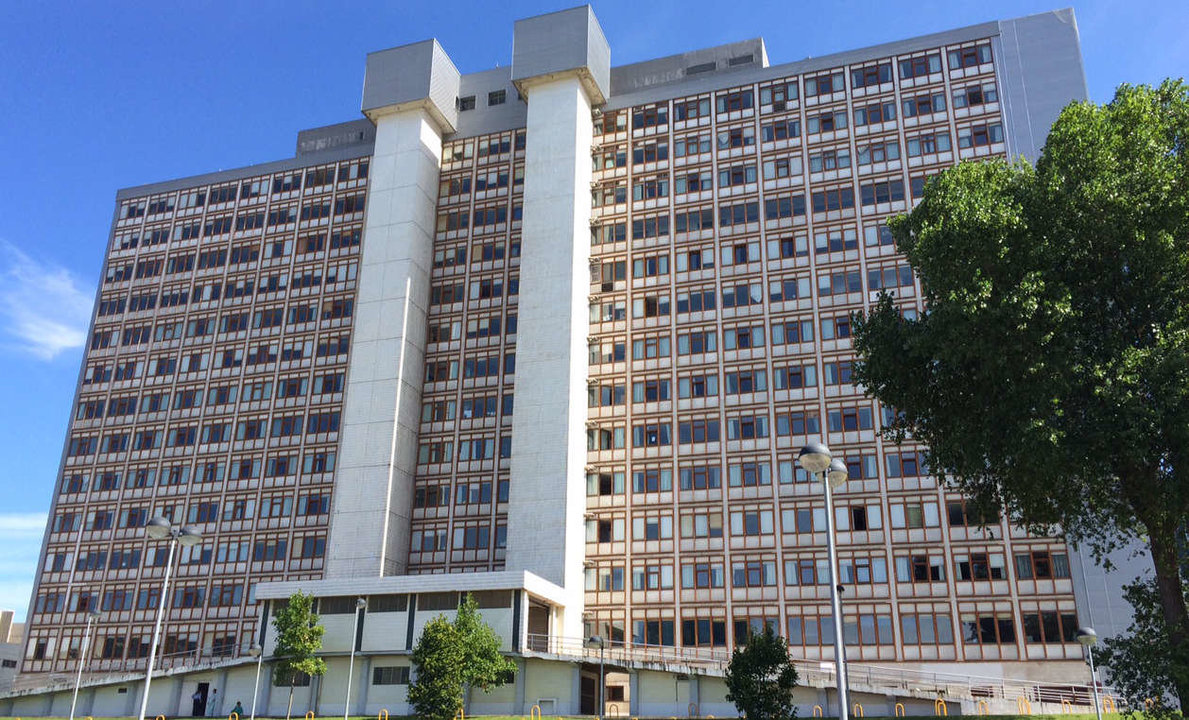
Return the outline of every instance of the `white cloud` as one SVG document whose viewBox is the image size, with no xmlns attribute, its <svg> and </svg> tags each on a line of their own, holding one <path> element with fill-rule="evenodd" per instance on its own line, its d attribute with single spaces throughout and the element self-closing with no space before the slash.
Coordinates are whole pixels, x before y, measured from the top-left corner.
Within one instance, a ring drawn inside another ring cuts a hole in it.
<svg viewBox="0 0 1189 720">
<path fill-rule="evenodd" d="M 64 267 L 35 259 L 10 243 L 0 240 L 0 329 L 11 344 L 43 360 L 53 360 L 60 352 L 84 346 L 94 297 L 82 290 L 76 277 Z"/>
<path fill-rule="evenodd" d="M 17 619 L 23 619 L 26 613 L 40 552 L 47 517 L 45 513 L 0 513 L 0 545 L 4 550 L 4 556 L 0 563 L 0 608 L 16 610 Z"/>
</svg>

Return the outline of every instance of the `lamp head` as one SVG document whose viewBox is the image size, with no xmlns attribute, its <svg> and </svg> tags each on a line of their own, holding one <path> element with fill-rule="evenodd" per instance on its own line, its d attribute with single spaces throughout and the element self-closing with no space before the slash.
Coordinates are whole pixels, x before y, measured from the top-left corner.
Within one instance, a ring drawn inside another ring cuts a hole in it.
<svg viewBox="0 0 1189 720">
<path fill-rule="evenodd" d="M 604 642 L 602 637 L 596 635 L 591 637 L 587 640 L 587 644 L 591 646 L 603 647 Z"/>
<path fill-rule="evenodd" d="M 1087 647 L 1093 646 L 1097 640 L 1097 635 L 1094 629 L 1089 626 L 1085 626 L 1078 629 L 1076 633 L 1076 638 L 1079 643 Z"/>
<path fill-rule="evenodd" d="M 827 479 L 830 485 L 831 489 L 837 489 L 846 482 L 849 476 L 845 463 L 840 459 L 834 457 L 829 464 L 827 472 Z"/>
<path fill-rule="evenodd" d="M 263 649 L 259 644 L 254 644 L 249 647 L 248 653 L 253 657 L 260 657 L 262 653 Z"/>
<path fill-rule="evenodd" d="M 367 607 L 367 599 L 364 597 L 358 597 L 356 603 L 356 609 L 361 610 Z"/>
<path fill-rule="evenodd" d="M 187 526 L 180 529 L 178 540 L 184 546 L 189 547 L 198 544 L 203 539 L 201 534 L 197 529 Z"/>
<path fill-rule="evenodd" d="M 821 443 L 813 442 L 803 447 L 798 456 L 798 461 L 802 468 L 811 473 L 818 473 L 824 471 L 829 467 L 831 460 L 831 453 L 827 446 Z"/>
<path fill-rule="evenodd" d="M 145 526 L 146 532 L 151 539 L 162 540 L 169 538 L 171 534 L 172 526 L 170 522 L 165 518 L 161 516 L 157 516 L 150 519 Z"/>
</svg>

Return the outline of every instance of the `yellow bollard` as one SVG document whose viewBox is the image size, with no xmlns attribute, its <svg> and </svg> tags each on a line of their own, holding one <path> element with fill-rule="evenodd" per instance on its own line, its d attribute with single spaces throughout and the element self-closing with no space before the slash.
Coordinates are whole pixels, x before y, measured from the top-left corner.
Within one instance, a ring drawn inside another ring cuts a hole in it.
<svg viewBox="0 0 1189 720">
<path fill-rule="evenodd" d="M 894 717 L 906 717 L 906 710 L 905 706 L 901 703 L 897 702 L 894 707 Z"/>
<path fill-rule="evenodd" d="M 1024 715 L 1032 715 L 1032 707 L 1030 701 L 1022 695 L 1017 700 L 1017 705 L 1019 714 Z"/>
<path fill-rule="evenodd" d="M 1152 698 L 1148 698 L 1144 700 L 1144 704 L 1145 710 L 1149 710 L 1153 708 L 1157 702 Z"/>
<path fill-rule="evenodd" d="M 1112 695 L 1106 695 L 1103 699 L 1103 711 L 1110 713 L 1117 713 L 1118 711 L 1117 704 Z"/>
<path fill-rule="evenodd" d="M 315 718 L 315 714 L 313 710 L 307 712 L 305 716 L 306 720 L 314 720 Z"/>
<path fill-rule="evenodd" d="M 454 717 L 454 720 L 465 720 L 465 714 L 464 709 L 460 707 Z"/>
<path fill-rule="evenodd" d="M 1061 700 L 1062 712 L 1065 714 L 1073 714 L 1073 706 L 1072 702 L 1067 699 L 1063 698 Z"/>
<path fill-rule="evenodd" d="M 977 704 L 978 715 L 982 716 L 989 715 L 989 703 L 985 700 L 980 699 Z"/>
<path fill-rule="evenodd" d="M 541 720 L 541 709 L 539 705 L 533 705 L 530 709 L 530 720 Z"/>
<path fill-rule="evenodd" d="M 389 713 L 386 708 L 383 708 L 379 711 L 377 720 L 388 720 L 389 716 Z"/>
<path fill-rule="evenodd" d="M 229 720 L 240 720 L 240 718 L 239 714 L 233 711 L 229 714 L 228 719 Z"/>
<path fill-rule="evenodd" d="M 863 706 L 859 703 L 855 703 L 853 708 L 852 713 L 855 717 L 861 718 L 865 717 Z"/>
<path fill-rule="evenodd" d="M 823 708 L 819 705 L 814 705 L 812 712 L 813 717 L 823 717 Z"/>
<path fill-rule="evenodd" d="M 163 715 L 158 715 L 155 720 L 166 720 L 165 716 Z"/>
<path fill-rule="evenodd" d="M 935 702 L 934 709 L 935 707 L 935 716 L 948 716 L 948 707 L 944 700 L 939 698 Z"/>
<path fill-rule="evenodd" d="M 687 707 L 687 715 L 691 718 L 698 717 L 699 709 L 697 703 L 690 703 Z"/>
</svg>

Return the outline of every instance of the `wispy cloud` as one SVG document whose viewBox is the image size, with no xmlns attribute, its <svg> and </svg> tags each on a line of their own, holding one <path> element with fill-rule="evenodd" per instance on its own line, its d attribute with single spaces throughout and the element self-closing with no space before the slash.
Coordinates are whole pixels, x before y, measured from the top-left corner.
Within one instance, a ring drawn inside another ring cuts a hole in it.
<svg viewBox="0 0 1189 720">
<path fill-rule="evenodd" d="M 22 619 L 26 614 L 47 517 L 45 513 L 0 513 L 0 546 L 5 550 L 0 566 L 0 608 L 16 610 L 17 619 Z"/>
<path fill-rule="evenodd" d="M 77 278 L 67 269 L 54 263 L 37 260 L 8 242 L 0 241 L 0 328 L 9 344 L 42 360 L 51 360 L 64 351 L 80 347 L 84 344 L 93 301 L 92 296 L 81 288 Z"/>
</svg>

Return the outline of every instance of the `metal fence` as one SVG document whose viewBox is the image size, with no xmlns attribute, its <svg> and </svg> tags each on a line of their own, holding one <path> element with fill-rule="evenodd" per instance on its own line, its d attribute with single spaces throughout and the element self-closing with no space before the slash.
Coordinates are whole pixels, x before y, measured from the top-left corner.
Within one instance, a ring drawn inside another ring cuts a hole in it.
<svg viewBox="0 0 1189 720">
<path fill-rule="evenodd" d="M 1064 701 L 1075 705 L 1092 706 L 1092 689 L 1090 685 L 1043 683 L 1022 679 L 988 677 L 965 674 L 924 671 L 862 663 L 847 662 L 849 682 L 852 686 L 865 685 L 880 689 L 950 697 L 967 697 L 977 700 L 1001 700 L 1016 702 L 1021 698 L 1027 701 L 1060 704 Z M 715 674 L 724 672 L 732 654 L 726 649 L 690 648 L 611 641 L 602 651 L 604 660 L 613 664 L 644 663 L 685 665 Z M 600 648 L 588 645 L 583 639 L 529 634 L 527 651 L 566 656 L 597 663 L 600 657 Z M 832 686 L 835 681 L 834 662 L 815 659 L 793 658 L 803 682 Z M 1100 696 L 1114 695 L 1112 688 L 1099 686 Z"/>
</svg>

